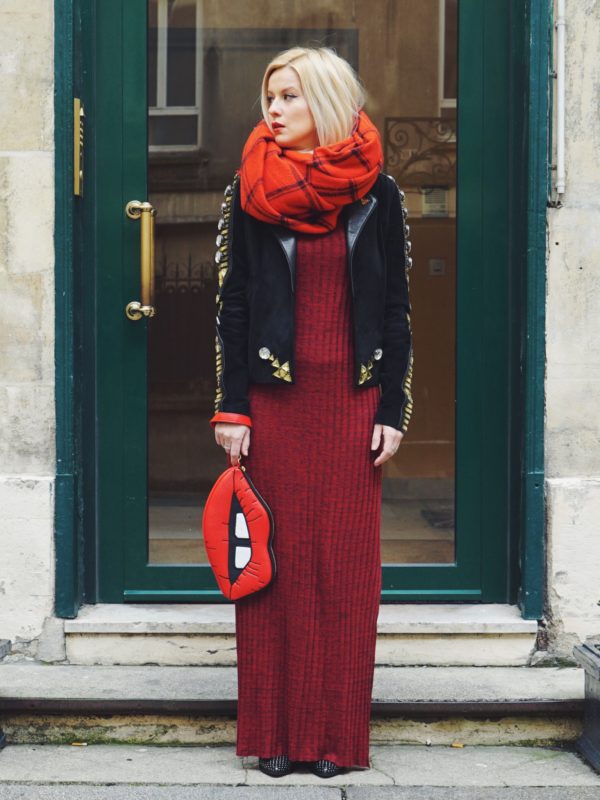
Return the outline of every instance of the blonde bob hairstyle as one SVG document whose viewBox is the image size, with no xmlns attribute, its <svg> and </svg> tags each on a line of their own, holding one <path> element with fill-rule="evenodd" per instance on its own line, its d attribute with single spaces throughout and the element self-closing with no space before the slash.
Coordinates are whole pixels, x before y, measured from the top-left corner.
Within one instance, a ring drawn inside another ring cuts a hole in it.
<svg viewBox="0 0 600 800">
<path fill-rule="evenodd" d="M 315 121 L 319 145 L 328 145 L 348 137 L 353 131 L 360 110 L 365 103 L 366 95 L 360 80 L 349 63 L 327 47 L 310 48 L 306 47 L 295 47 L 281 52 L 267 65 L 262 82 L 261 105 L 264 120 L 272 131 L 268 113 L 268 82 L 272 73 L 279 68 L 290 66 L 297 72 L 303 93 Z"/>
</svg>

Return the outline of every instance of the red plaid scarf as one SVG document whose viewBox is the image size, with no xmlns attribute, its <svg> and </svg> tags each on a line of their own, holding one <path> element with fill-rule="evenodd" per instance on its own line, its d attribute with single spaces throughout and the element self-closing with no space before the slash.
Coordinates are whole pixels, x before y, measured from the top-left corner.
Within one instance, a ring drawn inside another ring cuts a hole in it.
<svg viewBox="0 0 600 800">
<path fill-rule="evenodd" d="M 348 137 L 333 144 L 316 147 L 312 153 L 304 153 L 279 146 L 265 121 L 259 122 L 249 135 L 243 150 L 240 172 L 241 205 L 243 209 L 252 216 L 269 223 L 282 225 L 297 231 L 309 233 L 325 233 L 334 229 L 342 207 L 364 196 L 374 184 L 383 165 L 383 156 L 379 132 L 362 109 L 354 132 Z"/>
</svg>

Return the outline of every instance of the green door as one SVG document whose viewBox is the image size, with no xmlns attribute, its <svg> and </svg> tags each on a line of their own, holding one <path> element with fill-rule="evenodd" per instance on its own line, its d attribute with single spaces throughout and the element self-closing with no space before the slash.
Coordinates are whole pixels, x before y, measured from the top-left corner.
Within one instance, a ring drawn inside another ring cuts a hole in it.
<svg viewBox="0 0 600 800">
<path fill-rule="evenodd" d="M 94 179 L 87 183 L 96 258 L 92 265 L 95 321 L 87 355 L 93 364 L 95 415 L 87 433 L 95 445 L 95 529 L 90 534 L 97 601 L 222 601 L 203 549 L 200 526 L 203 500 L 226 461 L 209 425 L 214 395 L 215 240 L 223 190 L 230 183 L 247 133 L 260 117 L 259 88 L 263 70 L 274 53 L 296 44 L 331 45 L 357 68 L 368 90 L 367 112 L 379 127 L 385 151 L 385 171 L 394 175 L 407 197 L 413 264 L 410 274 L 414 344 L 413 419 L 396 457 L 385 465 L 381 539 L 384 602 L 514 602 L 517 457 L 513 414 L 518 358 L 518 301 L 511 251 L 511 96 L 511 39 L 519 25 L 503 0 L 424 0 L 420 3 L 336 0 L 324 11 L 319 0 L 305 0 L 300 14 L 273 0 L 259 6 L 236 0 L 226 4 L 187 0 L 97 0 L 91 7 L 90 45 L 95 52 L 88 106 Z M 157 313 L 134 320 L 125 310 L 133 300 L 153 305 Z M 142 211 L 143 222 L 126 214 L 129 201 L 150 203 L 157 214 Z M 142 262 L 147 270 L 142 297 Z"/>
</svg>

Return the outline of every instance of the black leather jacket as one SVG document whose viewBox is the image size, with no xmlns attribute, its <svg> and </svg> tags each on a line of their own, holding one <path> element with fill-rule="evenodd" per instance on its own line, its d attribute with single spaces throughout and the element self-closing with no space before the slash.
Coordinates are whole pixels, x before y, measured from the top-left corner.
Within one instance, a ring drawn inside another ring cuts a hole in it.
<svg viewBox="0 0 600 800">
<path fill-rule="evenodd" d="M 239 177 L 237 173 L 232 184 L 226 188 L 217 238 L 218 249 L 215 258 L 218 265 L 219 283 L 217 298 L 216 339 L 217 385 L 213 423 L 224 421 L 252 422 L 248 394 L 248 383 L 294 383 L 294 305 L 296 238 L 294 230 L 260 221 L 243 211 L 240 204 Z M 344 207 L 342 213 L 346 231 L 349 273 L 352 298 L 354 337 L 354 382 L 357 389 L 380 385 L 380 402 L 374 421 L 406 431 L 412 411 L 411 387 L 413 356 L 408 279 L 408 272 L 412 264 L 404 198 L 393 178 L 381 172 L 369 193 L 363 198 Z"/>
</svg>

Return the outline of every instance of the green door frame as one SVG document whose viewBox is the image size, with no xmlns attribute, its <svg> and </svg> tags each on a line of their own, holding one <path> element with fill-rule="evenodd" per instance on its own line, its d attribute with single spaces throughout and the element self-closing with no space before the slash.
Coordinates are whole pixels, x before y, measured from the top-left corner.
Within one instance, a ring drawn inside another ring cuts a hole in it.
<svg viewBox="0 0 600 800">
<path fill-rule="evenodd" d="M 488 511 L 505 531 L 505 538 L 489 536 L 497 548 L 511 548 L 508 560 L 505 551 L 486 552 L 482 563 L 488 564 L 488 596 L 496 602 L 519 601 L 524 618 L 539 618 L 543 608 L 543 368 L 545 252 L 542 235 L 547 193 L 550 0 L 511 1 L 507 39 L 500 38 L 494 15 L 503 4 L 462 0 L 461 24 L 466 25 L 479 13 L 481 36 L 471 37 L 469 59 L 482 48 L 505 47 L 511 52 L 509 94 L 506 81 L 491 73 L 486 86 L 472 82 L 474 96 L 460 98 L 464 110 L 470 102 L 482 104 L 481 125 L 500 124 L 482 103 L 489 92 L 504 92 L 506 112 L 511 116 L 510 137 L 500 158 L 491 163 L 484 161 L 481 130 L 465 128 L 458 139 L 479 148 L 472 168 L 486 171 L 486 180 L 500 183 L 508 173 L 515 206 L 506 210 L 494 196 L 464 198 L 474 219 L 492 215 L 502 224 L 484 227 L 489 238 L 480 244 L 495 251 L 498 269 L 489 271 L 487 286 L 476 287 L 486 304 L 475 330 L 463 330 L 461 334 L 485 340 L 492 349 L 499 344 L 488 332 L 503 321 L 493 319 L 495 300 L 503 291 L 515 318 L 504 322 L 511 352 L 527 377 L 520 386 L 512 378 L 520 372 L 507 366 L 502 374 L 489 374 L 484 394 L 473 389 L 457 418 L 457 442 L 465 442 L 469 429 L 477 436 L 483 409 L 511 425 L 512 441 L 478 437 L 480 458 L 471 461 L 483 495 L 500 480 L 506 501 Z M 56 396 L 57 418 L 56 540 L 56 612 L 58 616 L 74 617 L 81 602 L 97 602 L 100 559 L 97 551 L 95 477 L 98 461 L 111 455 L 97 448 L 94 381 L 104 365 L 81 360 L 81 353 L 94 351 L 94 313 L 102 321 L 101 309 L 94 309 L 93 262 L 89 255 L 105 242 L 83 241 L 84 233 L 102 231 L 105 209 L 97 209 L 98 228 L 94 227 L 91 204 L 72 196 L 72 97 L 83 96 L 90 135 L 86 140 L 86 187 L 107 179 L 94 173 L 94 98 L 94 2 L 88 0 L 55 0 L 56 230 Z M 123 561 L 112 549 L 111 570 L 116 575 L 115 586 L 122 585 Z M 492 585 L 498 558 L 511 566 L 498 585 Z M 502 281 L 502 266 L 509 262 L 515 266 L 512 282 Z M 140 480 L 139 474 L 124 475 L 113 468 L 111 480 Z M 102 602 L 123 602 L 123 596 L 117 591 L 102 596 Z M 102 335 L 118 338 L 117 326 L 106 325 Z M 497 401 L 499 386 L 510 401 L 502 407 Z M 485 463 L 484 452 L 507 455 Z M 433 599 L 461 599 L 460 595 L 437 595 Z M 478 258 L 478 252 L 460 253 L 461 258 Z M 404 581 L 403 596 L 410 595 L 411 587 Z M 133 174 L 141 175 L 133 157 Z M 516 280 L 519 275 L 527 275 L 522 286 Z M 142 599 L 161 599 L 159 592 Z M 458 495 L 457 514 L 464 506 Z M 121 58 L 116 46 L 111 58 Z M 462 302 L 469 301 L 468 286 Z"/>
</svg>

